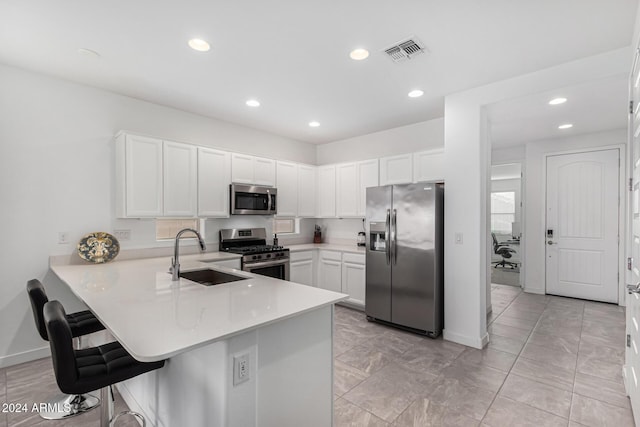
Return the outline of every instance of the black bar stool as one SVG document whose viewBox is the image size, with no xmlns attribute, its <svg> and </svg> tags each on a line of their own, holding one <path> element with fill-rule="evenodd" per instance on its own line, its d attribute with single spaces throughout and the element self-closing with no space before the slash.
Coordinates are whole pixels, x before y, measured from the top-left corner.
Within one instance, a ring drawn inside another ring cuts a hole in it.
<svg viewBox="0 0 640 427">
<path fill-rule="evenodd" d="M 102 402 L 101 409 L 101 427 L 111 426 L 121 415 L 129 414 L 141 419 L 143 427 L 145 426 L 145 421 L 141 414 L 128 411 L 123 412 L 113 417 L 109 396 L 111 385 L 163 367 L 164 361 L 145 363 L 135 360 L 118 342 L 114 342 L 95 347 L 77 350 L 73 348 L 73 336 L 63 306 L 57 301 L 50 301 L 44 307 L 44 318 L 50 344 L 55 375 L 60 390 L 65 393 L 81 394 L 100 389 Z"/>
<path fill-rule="evenodd" d="M 88 411 L 94 408 L 100 404 L 100 400 L 94 396 L 89 394 L 71 395 L 59 394 L 48 400 L 46 407 L 48 410 L 39 412 L 40 416 L 45 419 L 62 419 L 77 415 Z M 27 290 L 31 305 L 36 327 L 42 339 L 48 341 L 48 337 L 43 314 L 44 305 L 49 301 L 43 285 L 38 279 L 32 279 L 27 282 Z M 77 338 L 79 343 L 81 336 L 105 329 L 104 327 L 92 313 L 88 310 L 67 315 L 67 320 L 71 329 L 72 337 Z"/>
</svg>

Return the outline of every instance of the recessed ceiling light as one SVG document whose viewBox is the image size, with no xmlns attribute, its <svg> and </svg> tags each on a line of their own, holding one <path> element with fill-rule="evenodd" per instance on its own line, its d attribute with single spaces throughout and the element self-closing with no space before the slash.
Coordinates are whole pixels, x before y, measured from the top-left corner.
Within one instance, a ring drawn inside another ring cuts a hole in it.
<svg viewBox="0 0 640 427">
<path fill-rule="evenodd" d="M 210 50 L 210 46 L 209 43 L 201 39 L 200 39 L 195 38 L 188 41 L 188 45 L 193 49 L 197 51 L 205 52 Z"/>
<path fill-rule="evenodd" d="M 307 124 L 311 127 L 319 127 L 320 125 L 320 123 L 316 121 L 312 121 Z"/>
<path fill-rule="evenodd" d="M 256 107 L 260 106 L 260 102 L 254 99 L 250 99 L 246 101 L 246 105 L 252 107 Z"/>
<path fill-rule="evenodd" d="M 101 55 L 97 52 L 93 50 L 85 48 L 81 48 L 77 49 L 77 51 L 78 54 L 83 56 L 95 58 L 99 58 L 100 56 Z"/>
<path fill-rule="evenodd" d="M 350 58 L 357 61 L 366 59 L 369 55 L 369 51 L 365 49 L 361 48 L 353 49 L 350 53 Z"/>
<path fill-rule="evenodd" d="M 408 96 L 412 98 L 416 98 L 421 96 L 425 93 L 421 90 L 417 89 L 416 90 L 412 90 L 412 91 L 408 93 Z"/>
<path fill-rule="evenodd" d="M 567 102 L 567 98 L 561 97 L 557 97 L 559 98 L 555 98 L 549 101 L 548 105 L 559 105 L 564 103 Z"/>
<path fill-rule="evenodd" d="M 573 127 L 573 124 L 566 123 L 568 124 L 563 124 L 559 126 L 558 125 L 558 129 L 565 130 L 563 129 L 568 129 Z"/>
</svg>

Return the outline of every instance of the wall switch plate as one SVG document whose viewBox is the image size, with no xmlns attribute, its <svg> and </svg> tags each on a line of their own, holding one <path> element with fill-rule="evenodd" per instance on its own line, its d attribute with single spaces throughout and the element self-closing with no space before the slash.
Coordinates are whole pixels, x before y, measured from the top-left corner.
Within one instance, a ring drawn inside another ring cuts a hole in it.
<svg viewBox="0 0 640 427">
<path fill-rule="evenodd" d="M 250 367 L 250 362 L 249 353 L 245 353 L 243 354 L 235 355 L 233 358 L 233 385 L 236 386 L 240 384 L 249 380 L 251 372 Z"/>
<path fill-rule="evenodd" d="M 462 244 L 463 242 L 463 234 L 459 232 L 456 232 L 455 235 L 455 243 L 458 244 Z"/>
<path fill-rule="evenodd" d="M 69 232 L 65 232 L 67 231 L 63 232 L 58 232 L 58 244 L 68 244 L 69 242 Z"/>
<path fill-rule="evenodd" d="M 119 230 L 114 230 L 113 235 L 120 241 L 126 241 L 130 240 L 131 236 L 131 230 L 127 229 L 117 229 Z"/>
</svg>

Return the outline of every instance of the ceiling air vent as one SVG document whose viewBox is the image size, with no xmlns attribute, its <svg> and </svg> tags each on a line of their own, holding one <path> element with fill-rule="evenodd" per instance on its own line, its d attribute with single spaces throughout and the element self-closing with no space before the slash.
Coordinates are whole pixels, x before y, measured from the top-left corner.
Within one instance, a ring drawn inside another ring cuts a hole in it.
<svg viewBox="0 0 640 427">
<path fill-rule="evenodd" d="M 388 54 L 394 62 L 400 62 L 409 59 L 413 58 L 415 56 L 425 52 L 425 48 L 423 44 L 415 37 L 410 38 L 396 43 L 394 45 L 388 48 L 384 49 L 384 52 Z"/>
</svg>

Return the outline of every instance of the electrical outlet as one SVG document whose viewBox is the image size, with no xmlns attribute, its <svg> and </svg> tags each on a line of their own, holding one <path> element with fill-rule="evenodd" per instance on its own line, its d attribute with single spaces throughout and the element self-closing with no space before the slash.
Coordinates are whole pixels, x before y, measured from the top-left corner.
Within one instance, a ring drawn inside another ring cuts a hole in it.
<svg viewBox="0 0 640 427">
<path fill-rule="evenodd" d="M 236 386 L 250 379 L 250 374 L 249 353 L 244 353 L 233 357 L 233 385 Z"/>
<path fill-rule="evenodd" d="M 69 242 L 69 232 L 65 232 L 67 231 L 63 232 L 58 232 L 58 244 L 68 244 Z"/>
<path fill-rule="evenodd" d="M 120 229 L 118 230 L 114 230 L 114 231 L 113 235 L 120 241 L 129 241 L 131 237 L 131 230 L 127 229 Z"/>
</svg>

